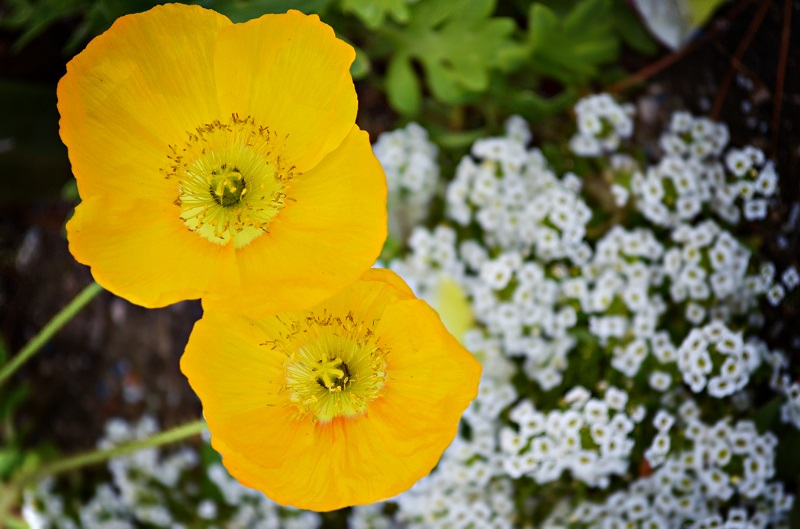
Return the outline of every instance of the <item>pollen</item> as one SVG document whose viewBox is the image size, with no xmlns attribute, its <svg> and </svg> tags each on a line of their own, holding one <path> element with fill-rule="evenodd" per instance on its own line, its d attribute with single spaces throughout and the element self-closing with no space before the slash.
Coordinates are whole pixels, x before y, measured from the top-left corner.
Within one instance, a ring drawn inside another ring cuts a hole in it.
<svg viewBox="0 0 800 529">
<path fill-rule="evenodd" d="M 264 233 L 268 233 L 270 224 L 285 206 L 292 179 L 299 174 L 291 167 L 284 167 L 280 159 L 281 138 L 267 127 L 257 125 L 252 117 L 241 118 L 234 113 L 227 122 L 216 121 L 198 126 L 193 132 L 187 132 L 187 140 L 181 145 L 169 145 L 167 157 L 168 161 L 161 171 L 166 178 L 177 182 L 177 196 L 173 203 L 178 207 L 177 214 L 187 229 L 216 244 L 225 245 L 232 243 L 237 248 L 242 248 Z"/>
<path fill-rule="evenodd" d="M 388 352 L 371 330 L 377 322 L 358 322 L 351 312 L 342 317 L 324 313 L 311 315 L 300 321 L 284 322 L 286 330 L 279 340 L 265 344 L 284 353 L 285 384 L 282 390 L 287 393 L 290 405 L 295 408 L 294 420 L 310 420 L 315 423 L 327 423 L 338 417 L 354 418 L 365 414 L 369 404 L 379 397 L 386 381 L 386 356 Z"/>
</svg>

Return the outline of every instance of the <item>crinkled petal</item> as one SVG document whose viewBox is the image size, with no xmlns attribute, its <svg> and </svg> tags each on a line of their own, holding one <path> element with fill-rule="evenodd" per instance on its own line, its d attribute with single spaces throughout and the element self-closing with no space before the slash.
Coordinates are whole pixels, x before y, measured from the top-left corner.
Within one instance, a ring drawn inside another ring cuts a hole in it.
<svg viewBox="0 0 800 529">
<path fill-rule="evenodd" d="M 314 313 L 353 313 L 356 320 L 376 321 L 374 330 L 383 347 L 387 348 L 386 384 L 377 399 L 369 403 L 366 413 L 357 417 L 338 417 L 327 423 L 314 423 L 307 417 L 299 419 L 280 387 L 286 380 L 280 369 L 287 352 L 274 350 L 273 339 L 285 323 L 304 318 L 304 311 L 256 320 L 237 315 L 207 312 L 193 332 L 180 366 L 202 401 L 215 448 L 223 455 L 223 463 L 240 482 L 263 491 L 277 503 L 321 511 L 384 500 L 399 493 L 430 472 L 456 433 L 460 415 L 476 394 L 481 365 L 447 332 L 437 314 L 422 301 L 414 299 L 409 289 L 393 272 L 376 268 L 343 292 L 314 308 Z"/>
<path fill-rule="evenodd" d="M 359 278 L 378 258 L 387 233 L 386 184 L 384 173 L 372 152 L 367 133 L 353 126 L 346 140 L 313 169 L 291 182 L 287 194 L 291 199 L 270 225 L 268 232 L 237 252 L 242 288 L 236 291 L 214 291 L 204 298 L 204 306 L 210 310 L 241 312 L 256 316 L 311 307 L 335 294 Z"/>
<path fill-rule="evenodd" d="M 231 23 L 227 18 L 213 11 L 194 6 L 167 4 L 144 13 L 125 16 L 117 20 L 108 31 L 96 38 L 67 65 L 67 73 L 58 84 L 58 106 L 61 117 L 60 134 L 66 145 L 81 195 L 84 199 L 97 194 L 109 194 L 109 200 L 124 201 L 146 197 L 173 201 L 177 196 L 175 183 L 167 180 L 159 169 L 168 165 L 169 146 L 186 140 L 188 131 L 220 117 L 213 69 L 214 51 L 219 32 Z"/>
<path fill-rule="evenodd" d="M 220 105 L 225 114 L 235 113 L 252 116 L 257 122 L 266 126 L 285 142 L 283 150 L 287 165 L 295 165 L 302 173 L 312 168 L 348 136 L 356 117 L 357 99 L 349 68 L 355 57 L 354 48 L 336 37 L 331 27 L 321 22 L 316 15 L 308 15 L 292 10 L 285 14 L 263 16 L 245 23 L 230 26 L 221 31 L 216 51 L 215 66 Z"/>
</svg>

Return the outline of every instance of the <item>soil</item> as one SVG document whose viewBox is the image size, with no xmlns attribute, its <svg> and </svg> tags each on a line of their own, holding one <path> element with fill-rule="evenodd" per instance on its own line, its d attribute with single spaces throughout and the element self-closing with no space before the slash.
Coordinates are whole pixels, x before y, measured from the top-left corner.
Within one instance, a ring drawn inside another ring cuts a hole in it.
<svg viewBox="0 0 800 529">
<path fill-rule="evenodd" d="M 31 393 L 17 419 L 20 426 L 30 431 L 27 440 L 33 446 L 48 441 L 65 453 L 91 448 L 102 434 L 104 423 L 111 417 L 138 418 L 143 412 L 154 414 L 165 428 L 200 416 L 201 408 L 179 369 L 179 359 L 193 324 L 201 315 L 200 303 L 191 301 L 156 310 L 147 310 L 104 292 L 61 331 L 11 382 L 30 385 Z M 658 126 L 672 110 L 683 109 L 706 115 L 721 98 L 721 117 L 730 127 L 733 146 L 756 145 L 776 157 L 784 197 L 768 221 L 754 232 L 766 239 L 768 252 L 780 269 L 798 261 L 800 174 L 800 38 L 800 0 L 772 1 L 763 23 L 735 67 L 733 59 L 759 8 L 760 1 L 743 0 L 724 7 L 704 33 L 714 33 L 693 51 L 623 95 L 636 101 L 645 128 Z M 59 177 L 40 188 L 36 198 L 0 196 L 0 334 L 11 351 L 18 351 L 52 316 L 92 280 L 88 270 L 70 257 L 63 228 L 73 203 L 53 198 L 67 181 L 68 173 L 55 171 Z M 16 35 L 0 33 L 0 80 L 37 81 L 53 90 L 68 58 L 61 51 L 68 33 L 59 25 L 33 41 L 24 55 L 12 55 L 8 50 Z M 360 124 L 373 136 L 392 125 L 394 116 L 377 90 L 360 84 Z M 783 327 L 768 338 L 797 358 L 800 342 L 797 337 L 798 295 L 770 314 L 770 320 Z M 791 2 L 792 25 L 783 93 L 775 94 L 785 2 Z M 671 54 L 665 48 L 658 57 L 643 58 L 630 52 L 622 59 L 632 72 Z M 779 97 L 782 103 L 776 144 L 772 142 L 773 108 Z M 720 87 L 733 67 L 733 80 L 723 96 Z M 3 188 L 17 177 L 13 174 L 2 174 Z M 48 130 L 52 135 L 58 125 L 51 123 Z"/>
</svg>

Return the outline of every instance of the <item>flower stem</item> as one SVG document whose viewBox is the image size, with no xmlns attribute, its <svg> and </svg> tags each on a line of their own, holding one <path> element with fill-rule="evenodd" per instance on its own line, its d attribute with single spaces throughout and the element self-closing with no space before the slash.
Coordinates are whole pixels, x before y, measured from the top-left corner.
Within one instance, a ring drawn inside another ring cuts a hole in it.
<svg viewBox="0 0 800 529">
<path fill-rule="evenodd" d="M 53 317 L 37 335 L 33 337 L 15 357 L 0 369 L 0 386 L 9 378 L 49 340 L 84 307 L 104 289 L 94 281 L 87 286 L 65 307 Z"/>
<path fill-rule="evenodd" d="M 205 428 L 205 423 L 202 419 L 178 426 L 171 429 L 154 435 L 147 438 L 133 441 L 107 449 L 91 451 L 57 460 L 43 465 L 27 473 L 23 473 L 15 480 L 17 487 L 21 489 L 30 484 L 45 478 L 90 465 L 101 463 L 113 458 L 129 454 L 143 449 L 156 447 L 176 442 L 200 434 Z"/>
</svg>

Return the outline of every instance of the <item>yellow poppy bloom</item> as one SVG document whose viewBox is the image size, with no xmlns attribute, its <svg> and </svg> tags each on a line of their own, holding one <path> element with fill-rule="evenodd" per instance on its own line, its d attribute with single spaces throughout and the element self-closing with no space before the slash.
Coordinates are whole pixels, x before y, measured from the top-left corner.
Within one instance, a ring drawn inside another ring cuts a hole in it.
<svg viewBox="0 0 800 529">
<path fill-rule="evenodd" d="M 457 431 L 459 418 L 477 392 L 481 366 L 447 331 L 435 311 L 416 297 L 395 273 L 376 268 L 335 296 L 310 310 L 290 312 L 259 319 L 233 314 L 209 312 L 195 325 L 180 366 L 201 400 L 214 447 L 222 454 L 225 467 L 244 485 L 258 489 L 278 503 L 312 510 L 325 511 L 383 500 L 402 492 L 431 471 Z"/>
<path fill-rule="evenodd" d="M 383 171 L 373 155 L 367 134 L 354 125 L 358 102 L 349 69 L 355 55 L 352 47 L 335 37 L 333 30 L 317 18 L 292 11 L 236 25 L 220 14 L 197 6 L 171 4 L 121 18 L 70 62 L 58 88 L 61 138 L 66 143 L 82 201 L 67 227 L 70 249 L 77 260 L 90 266 L 96 281 L 112 292 L 146 307 L 163 306 L 180 300 L 202 297 L 207 308 L 265 314 L 310 307 L 342 290 L 375 262 L 386 236 L 386 185 Z"/>
</svg>

